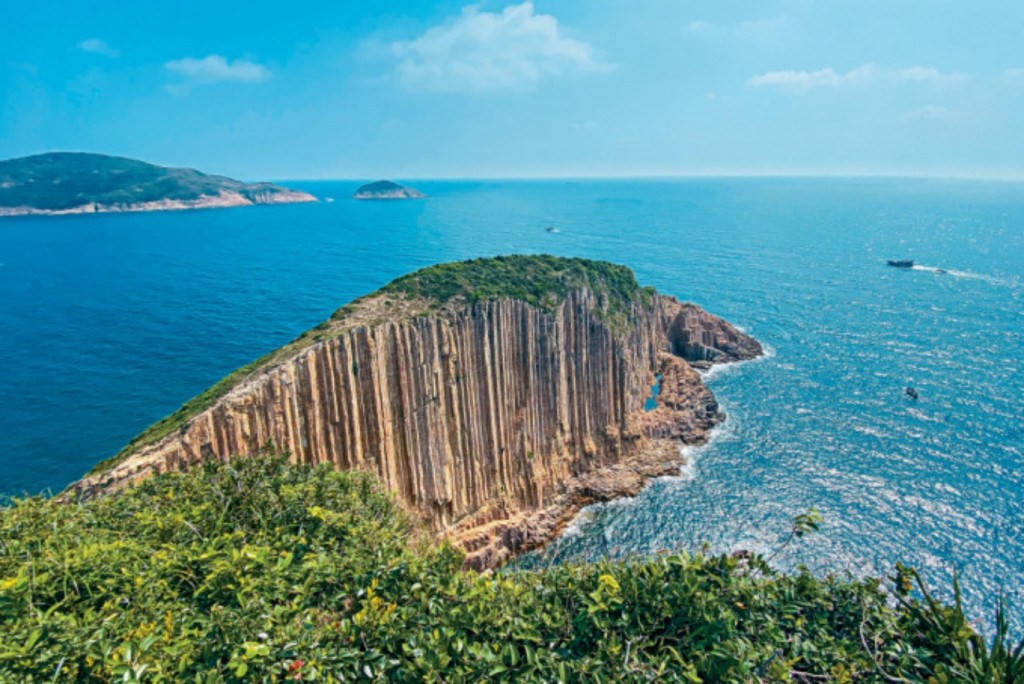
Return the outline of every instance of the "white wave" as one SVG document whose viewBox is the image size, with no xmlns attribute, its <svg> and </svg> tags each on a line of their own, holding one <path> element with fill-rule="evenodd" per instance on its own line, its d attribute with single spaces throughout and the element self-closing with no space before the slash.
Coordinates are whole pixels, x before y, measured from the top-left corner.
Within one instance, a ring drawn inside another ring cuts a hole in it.
<svg viewBox="0 0 1024 684">
<path fill-rule="evenodd" d="M 675 479 L 682 481 L 692 481 L 696 479 L 696 450 L 691 447 L 684 447 L 680 446 L 679 452 L 682 462 L 679 468 L 679 473 Z"/>
<path fill-rule="evenodd" d="M 582 531 L 582 527 L 586 525 L 592 521 L 594 517 L 594 506 L 587 506 L 579 511 L 562 530 L 558 538 L 570 538 L 580 535 Z"/>
<path fill-rule="evenodd" d="M 716 425 L 708 432 L 707 441 L 702 444 L 694 445 L 679 445 L 678 450 L 680 457 L 679 474 L 662 476 L 657 480 L 671 482 L 687 482 L 695 480 L 697 475 L 696 462 L 700 454 L 722 439 L 728 438 L 736 433 L 736 421 L 728 418 L 723 422 Z"/>
<path fill-rule="evenodd" d="M 736 429 L 736 420 L 729 419 L 713 427 L 708 433 L 708 438 L 705 443 L 697 445 L 679 445 L 680 462 L 678 475 L 668 475 L 655 478 L 659 482 L 682 483 L 695 480 L 697 475 L 696 462 L 698 456 L 716 442 L 734 434 Z M 610 501 L 592 504 L 584 507 L 566 524 L 559 536 L 551 541 L 554 545 L 560 540 L 580 535 L 598 517 L 599 511 L 636 505 L 637 497 L 621 497 Z"/>
<path fill-rule="evenodd" d="M 707 381 L 734 370 L 747 363 L 755 363 L 776 357 L 776 350 L 766 343 L 763 347 L 763 352 L 762 356 L 752 359 L 738 362 L 716 364 L 705 370 L 698 371 L 703 381 Z"/>
<path fill-rule="evenodd" d="M 736 363 L 726 363 L 724 364 L 716 364 L 705 370 L 698 371 L 703 381 L 707 381 L 722 375 L 740 365 Z"/>
</svg>

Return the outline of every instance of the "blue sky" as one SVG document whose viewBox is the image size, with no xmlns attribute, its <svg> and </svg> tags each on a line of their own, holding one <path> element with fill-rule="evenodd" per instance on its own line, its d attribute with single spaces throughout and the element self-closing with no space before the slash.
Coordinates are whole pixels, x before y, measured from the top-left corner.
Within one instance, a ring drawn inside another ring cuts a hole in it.
<svg viewBox="0 0 1024 684">
<path fill-rule="evenodd" d="M 768 0 L 763 2 L 662 0 L 491 2 L 192 2 L 37 1 L 5 6 L 0 27 L 0 159 L 51 150 L 98 151 L 251 179 L 620 176 L 648 175 L 847 174 L 1024 178 L 1024 2 L 1014 1 L 886 0 Z"/>
</svg>

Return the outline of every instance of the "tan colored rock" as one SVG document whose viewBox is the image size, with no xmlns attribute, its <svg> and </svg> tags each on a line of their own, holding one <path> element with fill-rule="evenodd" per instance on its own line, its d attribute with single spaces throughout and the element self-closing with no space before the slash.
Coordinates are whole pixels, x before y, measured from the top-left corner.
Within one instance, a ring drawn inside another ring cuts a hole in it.
<svg viewBox="0 0 1024 684">
<path fill-rule="evenodd" d="M 250 206 L 260 204 L 279 204 L 317 202 L 316 198 L 308 193 L 285 189 L 281 189 L 275 192 L 265 191 L 253 193 L 251 197 L 247 197 L 238 192 L 222 191 L 215 195 L 204 195 L 194 199 L 185 200 L 177 199 L 166 199 L 143 202 L 110 204 L 96 203 L 92 202 L 70 208 L 55 210 L 34 208 L 25 206 L 13 207 L 0 207 L 0 217 L 9 216 L 41 215 L 49 216 L 96 213 L 120 213 L 185 210 Z"/>
<path fill-rule="evenodd" d="M 680 444 L 700 443 L 722 415 L 713 396 L 684 358 L 694 362 L 730 362 L 761 354 L 758 343 L 702 309 L 657 294 L 647 303 L 633 303 L 625 328 L 613 330 L 600 314 L 600 303 L 588 289 L 576 289 L 552 313 L 515 299 L 450 305 L 425 313 L 421 303 L 378 295 L 362 300 L 324 332 L 324 338 L 253 374 L 171 436 L 143 448 L 106 473 L 85 478 L 69 489 L 69 495 L 84 496 L 115 488 L 152 473 L 180 469 L 206 459 L 256 453 L 269 443 L 290 453 L 294 462 L 372 471 L 412 513 L 468 551 L 467 565 L 491 568 L 512 554 L 548 541 L 579 507 L 589 502 L 636 494 L 650 477 L 678 471 Z M 659 409 L 642 410 L 656 372 L 663 375 Z"/>
</svg>

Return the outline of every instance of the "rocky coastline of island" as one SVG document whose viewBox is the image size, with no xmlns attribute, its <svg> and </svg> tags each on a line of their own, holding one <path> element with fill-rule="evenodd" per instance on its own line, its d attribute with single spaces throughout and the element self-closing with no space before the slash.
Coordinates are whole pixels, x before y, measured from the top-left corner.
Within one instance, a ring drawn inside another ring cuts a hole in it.
<svg viewBox="0 0 1024 684">
<path fill-rule="evenodd" d="M 226 208 L 261 205 L 318 202 L 317 198 L 307 193 L 289 190 L 275 194 L 260 201 L 254 201 L 237 193 L 221 193 L 217 195 L 205 196 L 191 200 L 175 200 L 167 199 L 136 203 L 116 204 L 89 203 L 65 209 L 41 209 L 33 207 L 0 207 L 0 217 L 27 216 L 58 216 L 84 214 L 143 212 L 160 211 L 169 211 Z"/>
<path fill-rule="evenodd" d="M 265 182 L 249 183 L 187 169 L 163 167 L 135 160 L 91 153 L 47 153 L 23 158 L 0 161 L 0 217 L 41 216 L 207 209 L 276 204 L 316 202 L 317 198 L 311 194 Z"/>
</svg>

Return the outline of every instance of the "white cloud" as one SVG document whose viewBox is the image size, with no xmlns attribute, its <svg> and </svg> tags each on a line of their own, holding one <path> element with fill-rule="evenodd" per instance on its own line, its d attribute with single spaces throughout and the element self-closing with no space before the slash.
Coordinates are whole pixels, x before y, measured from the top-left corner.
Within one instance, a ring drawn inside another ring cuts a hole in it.
<svg viewBox="0 0 1024 684">
<path fill-rule="evenodd" d="M 789 70 L 768 72 L 749 79 L 748 84 L 755 88 L 768 87 L 776 87 L 786 90 L 802 92 L 815 88 L 836 88 L 844 85 L 872 80 L 875 73 L 875 66 L 871 64 L 867 64 L 842 74 L 831 68 L 826 68 L 814 71 Z"/>
<path fill-rule="evenodd" d="M 111 47 L 104 41 L 98 38 L 89 38 L 77 44 L 78 49 L 88 53 L 98 54 L 110 58 L 116 58 L 120 56 L 120 51 Z"/>
<path fill-rule="evenodd" d="M 271 72 L 263 65 L 243 59 L 237 59 L 230 62 L 220 55 L 210 55 L 202 59 L 188 58 L 169 61 L 164 66 L 171 72 L 182 76 L 194 83 L 207 83 L 228 81 L 243 82 L 259 82 L 267 80 L 271 76 Z"/>
<path fill-rule="evenodd" d="M 936 85 L 952 85 L 963 82 L 967 78 L 960 74 L 955 72 L 946 74 L 932 67 L 913 66 L 908 68 L 900 69 L 895 71 L 894 75 L 897 81 L 906 82 L 914 82 L 931 84 Z"/>
<path fill-rule="evenodd" d="M 965 82 L 968 78 L 959 72 L 945 73 L 932 67 L 916 66 L 905 68 L 882 68 L 869 63 L 843 73 L 830 68 L 826 68 L 814 71 L 789 70 L 768 72 L 751 78 L 748 83 L 752 88 L 775 87 L 794 92 L 804 92 L 816 88 L 835 88 L 879 82 L 894 84 L 918 83 L 935 86 L 957 85 Z"/>
<path fill-rule="evenodd" d="M 411 89 L 438 92 L 481 92 L 530 89 L 545 77 L 584 72 L 604 71 L 612 68 L 598 60 L 590 44 L 561 35 L 559 22 L 553 15 L 535 14 L 532 1 L 506 7 L 500 14 L 482 11 L 476 6 L 465 7 L 460 16 L 442 25 L 431 28 L 414 40 L 397 42 L 391 45 L 393 55 L 399 59 L 395 69 L 398 79 Z"/>
</svg>

